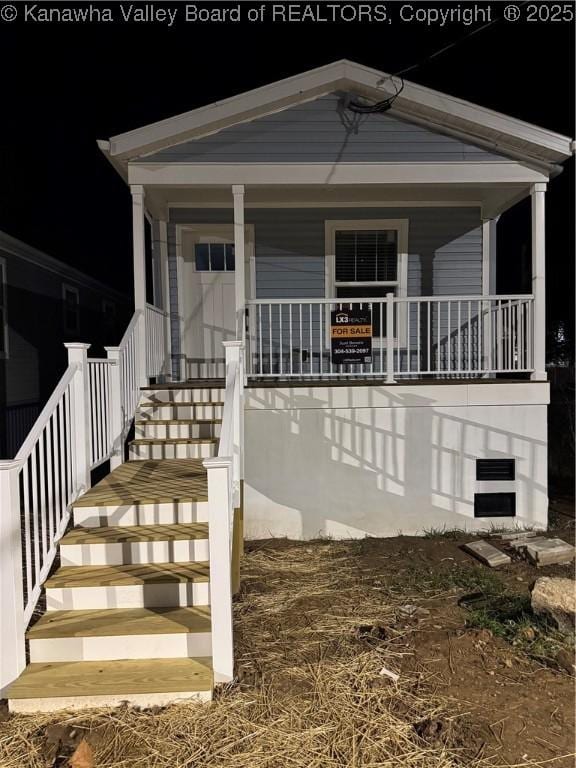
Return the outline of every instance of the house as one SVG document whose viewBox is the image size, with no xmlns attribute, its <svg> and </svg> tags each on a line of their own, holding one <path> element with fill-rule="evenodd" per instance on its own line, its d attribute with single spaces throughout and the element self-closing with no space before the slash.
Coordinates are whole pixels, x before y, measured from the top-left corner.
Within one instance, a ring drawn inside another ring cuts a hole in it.
<svg viewBox="0 0 576 768">
<path fill-rule="evenodd" d="M 127 297 L 76 269 L 0 231 L 0 455 L 9 458 L 14 456 L 53 390 L 65 365 L 66 357 L 63 342 L 76 340 L 81 336 L 91 338 L 95 350 L 119 339 L 130 317 L 130 302 Z"/>
<path fill-rule="evenodd" d="M 549 397 L 545 363 L 545 200 L 547 186 L 574 151 L 572 139 L 348 61 L 340 61 L 100 142 L 101 150 L 130 186 L 133 204 L 134 314 L 118 347 L 108 348 L 106 358 L 90 360 L 85 343 L 68 344 L 69 366 L 14 462 L 0 464 L 0 540 L 7 554 L 0 563 L 3 601 L 1 682 L 13 710 L 30 711 L 130 702 L 147 705 L 211 697 L 214 683 L 234 678 L 232 595 L 237 588 L 243 537 L 351 537 L 417 534 L 437 528 L 547 527 L 547 408 Z M 532 293 L 501 295 L 496 292 L 496 228 L 499 215 L 527 197 L 532 205 Z M 91 488 L 91 468 L 109 460 L 111 474 Z M 48 611 L 28 626 L 42 591 Z M 134 423 L 127 462 L 123 447 Z"/>
</svg>

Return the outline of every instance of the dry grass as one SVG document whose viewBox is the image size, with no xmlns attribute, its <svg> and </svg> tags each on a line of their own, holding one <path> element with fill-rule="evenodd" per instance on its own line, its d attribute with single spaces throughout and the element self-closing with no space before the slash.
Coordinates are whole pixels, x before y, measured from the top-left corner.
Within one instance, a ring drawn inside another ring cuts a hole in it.
<svg viewBox="0 0 576 768">
<path fill-rule="evenodd" d="M 277 542 L 272 546 L 253 547 L 245 559 L 242 593 L 236 604 L 236 655 L 241 681 L 221 691 L 211 705 L 176 705 L 152 714 L 127 708 L 94 711 L 69 717 L 59 715 L 15 716 L 0 725 L 0 765 L 4 768 L 45 768 L 46 762 L 45 728 L 57 722 L 87 729 L 98 768 L 200 768 L 218 766 L 229 768 L 454 768 L 459 765 L 471 768 L 485 764 L 478 752 L 481 742 L 449 704 L 436 694 L 425 672 L 403 673 L 397 684 L 379 673 L 382 667 L 398 672 L 403 655 L 408 653 L 404 628 L 395 619 L 397 609 L 408 597 L 396 593 L 394 586 L 380 584 L 371 572 L 363 572 L 347 547 L 329 541 L 308 545 Z"/>
</svg>

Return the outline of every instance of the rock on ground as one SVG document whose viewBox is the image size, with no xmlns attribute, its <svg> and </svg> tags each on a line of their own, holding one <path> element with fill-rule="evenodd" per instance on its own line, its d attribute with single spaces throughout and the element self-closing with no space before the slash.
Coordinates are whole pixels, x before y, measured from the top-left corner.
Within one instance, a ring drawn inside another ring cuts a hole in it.
<svg viewBox="0 0 576 768">
<path fill-rule="evenodd" d="M 532 591 L 531 603 L 534 613 L 545 616 L 552 620 L 560 630 L 570 633 L 574 631 L 576 623 L 576 596 L 575 581 L 565 578 L 542 577 L 537 579 Z"/>
</svg>

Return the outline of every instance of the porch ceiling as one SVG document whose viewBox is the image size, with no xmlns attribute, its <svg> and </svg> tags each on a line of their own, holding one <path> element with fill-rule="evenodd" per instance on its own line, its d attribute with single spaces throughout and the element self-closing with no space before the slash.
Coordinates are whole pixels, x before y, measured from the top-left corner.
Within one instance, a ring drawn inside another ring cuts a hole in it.
<svg viewBox="0 0 576 768">
<path fill-rule="evenodd" d="M 305 185 L 268 186 L 262 185 L 245 186 L 244 207 L 334 207 L 379 206 L 388 207 L 410 205 L 414 206 L 481 207 L 483 218 L 492 218 L 500 214 L 522 199 L 530 195 L 530 183 L 492 185 L 485 183 L 481 184 L 361 185 Z M 234 207 L 231 186 L 206 186 L 200 187 L 184 186 L 155 186 L 145 187 L 147 205 L 154 214 L 164 218 L 171 207 Z"/>
</svg>

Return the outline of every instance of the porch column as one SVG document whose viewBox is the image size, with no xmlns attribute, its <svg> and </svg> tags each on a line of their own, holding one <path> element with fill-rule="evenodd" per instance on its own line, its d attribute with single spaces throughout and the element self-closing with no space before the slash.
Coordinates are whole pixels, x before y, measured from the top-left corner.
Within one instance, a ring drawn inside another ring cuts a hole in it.
<svg viewBox="0 0 576 768">
<path fill-rule="evenodd" d="M 171 312 L 168 249 L 167 225 L 167 221 L 160 219 L 158 223 L 159 251 L 159 274 L 161 286 L 160 305 L 166 314 L 164 330 L 165 334 L 165 339 L 166 359 L 164 365 L 164 373 L 166 377 L 171 378 L 172 345 L 171 344 Z"/>
<path fill-rule="evenodd" d="M 492 219 L 484 219 L 482 223 L 482 296 L 496 295 L 496 229 L 499 216 Z M 482 363 L 485 379 L 493 376 L 492 368 L 494 364 L 492 357 L 492 326 L 491 319 L 492 315 L 491 308 L 491 302 L 486 301 L 482 303 L 481 324 L 481 330 L 483 347 L 482 354 L 483 358 Z"/>
<path fill-rule="evenodd" d="M 534 297 L 533 328 L 533 363 L 534 371 L 531 376 L 531 380 L 547 380 L 545 364 L 546 310 L 545 301 L 545 203 L 546 183 L 536 183 L 531 187 L 532 209 L 532 290 Z"/>
<path fill-rule="evenodd" d="M 140 185 L 131 185 L 133 228 L 133 260 L 134 282 L 134 303 L 136 312 L 141 311 L 141 317 L 136 328 L 137 380 L 140 387 L 147 387 L 146 364 L 146 330 L 145 326 L 146 292 L 145 236 L 145 222 L 144 187 Z"/>
<path fill-rule="evenodd" d="M 243 341 L 245 324 L 244 320 L 246 295 L 245 294 L 245 234 L 244 211 L 244 185 L 233 185 L 232 189 L 234 201 L 234 234 L 235 256 L 235 288 L 236 310 L 236 339 Z"/>
</svg>

